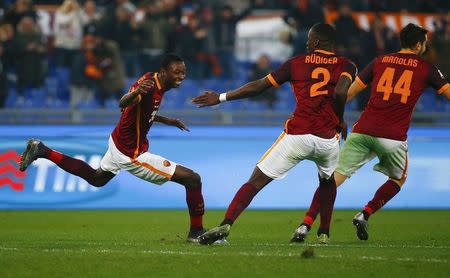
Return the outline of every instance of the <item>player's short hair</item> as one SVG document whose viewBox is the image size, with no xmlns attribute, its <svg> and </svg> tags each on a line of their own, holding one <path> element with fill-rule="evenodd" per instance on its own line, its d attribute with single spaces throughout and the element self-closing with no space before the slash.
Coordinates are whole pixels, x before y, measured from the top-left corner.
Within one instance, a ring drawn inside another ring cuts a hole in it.
<svg viewBox="0 0 450 278">
<path fill-rule="evenodd" d="M 171 63 L 178 62 L 184 62 L 184 60 L 179 56 L 173 53 L 168 53 L 170 54 L 166 54 L 163 58 L 160 65 L 160 68 L 165 69 L 167 69 L 170 65 Z"/>
<path fill-rule="evenodd" d="M 315 34 L 314 35 L 318 37 L 320 41 L 328 43 L 334 45 L 336 41 L 336 31 L 334 27 L 329 24 L 323 23 L 315 23 L 311 28 L 311 32 Z"/>
<path fill-rule="evenodd" d="M 427 30 L 420 26 L 412 23 L 410 23 L 404 27 L 400 32 L 400 42 L 401 48 L 414 48 L 415 46 L 418 42 L 423 43 L 426 39 Z"/>
</svg>

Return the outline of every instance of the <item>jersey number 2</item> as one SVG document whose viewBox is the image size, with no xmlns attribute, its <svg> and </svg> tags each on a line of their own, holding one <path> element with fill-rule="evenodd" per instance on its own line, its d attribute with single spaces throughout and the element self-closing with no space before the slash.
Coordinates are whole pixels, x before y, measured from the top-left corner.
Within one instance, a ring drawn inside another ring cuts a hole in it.
<svg viewBox="0 0 450 278">
<path fill-rule="evenodd" d="M 393 92 L 401 95 L 400 103 L 406 103 L 409 96 L 411 92 L 410 87 L 413 75 L 413 72 L 410 70 L 404 70 L 394 87 L 392 87 L 393 80 L 395 72 L 395 68 L 387 67 L 381 76 L 378 82 L 377 87 L 377 92 L 383 93 L 383 100 L 389 100 L 391 93 Z"/>
<path fill-rule="evenodd" d="M 310 96 L 313 97 L 320 95 L 328 94 L 328 90 L 318 90 L 321 88 L 325 85 L 330 81 L 330 73 L 326 68 L 318 67 L 312 71 L 311 76 L 312 79 L 319 79 L 321 75 L 322 80 L 318 82 L 313 84 L 310 89 Z"/>
</svg>

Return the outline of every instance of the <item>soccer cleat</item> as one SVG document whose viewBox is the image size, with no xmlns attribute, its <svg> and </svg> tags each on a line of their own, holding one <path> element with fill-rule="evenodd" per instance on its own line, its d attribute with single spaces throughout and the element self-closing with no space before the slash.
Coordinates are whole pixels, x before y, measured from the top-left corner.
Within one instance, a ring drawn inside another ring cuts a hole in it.
<svg viewBox="0 0 450 278">
<path fill-rule="evenodd" d="M 219 239 L 214 242 L 213 241 L 213 245 L 229 245 L 229 242 L 225 239 L 227 238 L 221 238 L 223 239 Z"/>
<path fill-rule="evenodd" d="M 296 228 L 290 242 L 295 243 L 300 243 L 304 242 L 307 235 L 309 231 L 307 226 L 303 224 Z"/>
<path fill-rule="evenodd" d="M 200 244 L 205 245 L 210 245 L 214 243 L 219 240 L 225 239 L 229 234 L 231 227 L 229 224 L 224 224 L 224 225 L 213 228 L 207 231 L 200 236 L 199 240 Z"/>
<path fill-rule="evenodd" d="M 352 223 L 353 221 L 353 224 L 356 228 L 356 233 L 357 237 L 361 240 L 368 240 L 369 235 L 368 234 L 368 220 L 365 219 L 363 214 L 361 211 L 354 216 Z"/>
<path fill-rule="evenodd" d="M 187 237 L 187 242 L 194 243 L 199 243 L 199 237 L 206 232 L 206 230 L 202 228 L 203 229 L 195 229 L 190 231 Z"/>
<path fill-rule="evenodd" d="M 35 160 L 40 157 L 42 157 L 46 154 L 43 152 L 45 152 L 43 143 L 39 140 L 35 139 L 32 139 L 28 140 L 26 148 L 21 157 L 21 159 L 19 165 L 19 170 L 23 172 L 24 171 L 25 171 L 30 164 Z"/>
<path fill-rule="evenodd" d="M 326 234 L 322 234 L 318 235 L 318 240 L 319 244 L 324 244 L 324 245 L 328 244 L 330 240 L 328 235 Z"/>
</svg>

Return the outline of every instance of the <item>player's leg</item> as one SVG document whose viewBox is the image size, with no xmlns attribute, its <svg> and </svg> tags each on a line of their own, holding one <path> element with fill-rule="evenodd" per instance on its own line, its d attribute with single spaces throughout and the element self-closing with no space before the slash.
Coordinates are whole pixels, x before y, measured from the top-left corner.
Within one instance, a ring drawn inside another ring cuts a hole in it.
<svg viewBox="0 0 450 278">
<path fill-rule="evenodd" d="M 235 195 L 227 210 L 224 219 L 219 226 L 212 229 L 207 232 L 200 237 L 200 244 L 211 244 L 217 240 L 227 237 L 233 224 L 242 212 L 246 209 L 258 192 L 274 179 L 279 179 L 285 177 L 288 171 L 300 161 L 294 157 L 292 151 L 297 149 L 290 146 L 293 140 L 293 136 L 282 134 L 267 152 L 263 156 L 258 163 L 248 181 L 244 183 Z"/>
<path fill-rule="evenodd" d="M 248 206 L 256 195 L 262 188 L 273 180 L 273 179 L 264 174 L 257 166 L 255 168 L 249 180 L 241 186 L 237 193 L 236 193 L 227 210 L 224 219 L 220 225 L 209 230 L 200 236 L 200 243 L 208 245 L 225 238 L 229 235 L 231 227 L 235 221 L 239 216 Z"/>
<path fill-rule="evenodd" d="M 375 150 L 380 160 L 378 164 L 374 166 L 374 169 L 383 173 L 390 178 L 382 185 L 378 189 L 371 200 L 367 204 L 361 212 L 354 217 L 353 222 L 357 229 L 357 235 L 360 240 L 368 240 L 367 226 L 368 228 L 368 218 L 382 207 L 398 193 L 406 180 L 408 164 L 407 143 L 400 141 L 378 138 Z"/>
<path fill-rule="evenodd" d="M 307 211 L 304 218 L 302 223 L 306 226 L 307 230 L 309 231 L 315 220 L 320 211 L 320 205 L 319 192 L 320 186 L 318 186 L 313 196 L 310 206 Z M 340 173 L 335 171 L 333 175 L 336 186 L 336 188 L 343 184 L 348 177 Z"/>
<path fill-rule="evenodd" d="M 115 173 L 103 170 L 102 168 L 95 169 L 85 162 L 81 160 L 70 157 L 45 146 L 40 140 L 34 139 L 30 139 L 27 143 L 26 148 L 22 155 L 20 163 L 20 170 L 25 171 L 30 164 L 35 160 L 39 158 L 44 158 L 53 162 L 62 169 L 74 175 L 81 177 L 93 186 L 100 187 L 104 185 L 115 176 Z"/>
<path fill-rule="evenodd" d="M 347 139 L 339 155 L 338 164 L 336 169 L 334 172 L 334 180 L 337 188 L 344 183 L 347 178 L 348 178 L 366 163 L 375 157 L 375 154 L 372 150 L 371 144 L 373 143 L 369 136 L 361 134 L 352 133 Z M 305 226 L 301 230 L 308 232 L 312 226 L 316 218 L 320 211 L 320 202 L 319 193 L 320 185 L 316 191 L 311 202 L 311 204 L 302 222 L 301 226 Z M 305 238 L 306 234 L 304 234 Z"/>
<path fill-rule="evenodd" d="M 318 167 L 319 179 L 319 186 L 317 194 L 320 203 L 319 210 L 321 217 L 320 225 L 317 234 L 320 243 L 326 244 L 329 240 L 329 233 L 330 225 L 336 194 L 336 185 L 333 173 L 338 162 L 339 150 L 339 141 L 337 138 L 327 139 L 319 138 L 314 136 L 310 136 L 312 141 L 314 142 L 315 150 L 314 154 L 310 159 L 314 161 Z"/>
<path fill-rule="evenodd" d="M 202 185 L 200 176 L 192 170 L 158 155 L 146 152 L 140 155 L 136 159 L 131 159 L 120 154 L 115 157 L 121 168 L 146 181 L 159 185 L 161 185 L 168 181 L 172 181 L 184 186 L 186 191 L 186 200 L 190 217 L 190 229 L 188 237 L 188 241 L 193 242 L 198 242 L 198 236 L 204 232 L 203 225 L 204 203 L 202 193 L 201 191 Z"/>
<path fill-rule="evenodd" d="M 174 174 L 170 180 L 174 182 L 178 183 L 184 186 L 186 191 L 186 201 L 190 217 L 190 231 L 188 237 L 188 241 L 193 242 L 198 242 L 198 237 L 205 232 L 203 225 L 204 205 L 204 201 L 202 193 L 202 184 L 200 175 L 192 170 L 181 165 L 177 165 Z"/>
</svg>

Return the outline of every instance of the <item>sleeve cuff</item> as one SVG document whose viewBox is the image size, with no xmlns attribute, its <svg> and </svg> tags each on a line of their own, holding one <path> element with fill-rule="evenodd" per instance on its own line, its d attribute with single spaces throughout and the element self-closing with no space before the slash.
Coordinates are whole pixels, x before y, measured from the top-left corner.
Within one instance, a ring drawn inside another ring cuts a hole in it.
<svg viewBox="0 0 450 278">
<path fill-rule="evenodd" d="M 358 76 L 355 78 L 355 82 L 356 82 L 363 88 L 367 87 L 367 86 Z"/>
<path fill-rule="evenodd" d="M 349 81 L 353 81 L 353 78 L 351 74 L 347 72 L 343 72 L 341 75 L 342 77 L 342 75 L 346 76 L 351 80 Z"/>
<path fill-rule="evenodd" d="M 438 94 L 441 94 L 450 87 L 450 84 L 448 83 L 444 84 L 438 91 Z"/>
<path fill-rule="evenodd" d="M 267 77 L 269 81 L 273 86 L 277 88 L 280 87 L 280 84 L 278 84 L 271 74 L 269 74 L 265 77 Z"/>
</svg>

